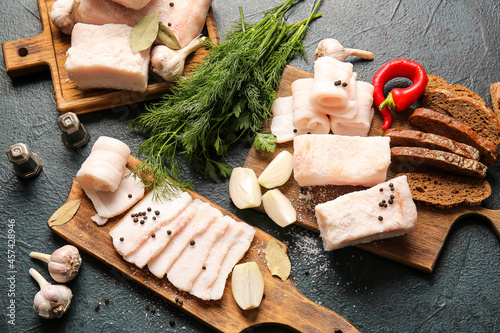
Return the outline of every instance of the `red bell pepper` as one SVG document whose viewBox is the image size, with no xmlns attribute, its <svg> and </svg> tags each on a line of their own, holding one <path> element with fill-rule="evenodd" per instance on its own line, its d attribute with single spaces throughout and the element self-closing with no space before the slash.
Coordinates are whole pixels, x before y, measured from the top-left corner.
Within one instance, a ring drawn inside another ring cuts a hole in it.
<svg viewBox="0 0 500 333">
<path fill-rule="evenodd" d="M 427 75 L 423 67 L 417 63 L 407 59 L 397 59 L 387 63 L 380 68 L 374 76 L 372 84 L 374 87 L 374 103 L 381 113 L 384 121 L 382 128 L 384 131 L 390 127 L 392 120 L 391 111 L 401 111 L 410 107 L 423 93 L 427 85 L 428 80 Z M 414 83 L 406 88 L 394 88 L 388 95 L 386 99 L 384 96 L 384 87 L 387 82 L 398 77 L 404 77 L 409 79 Z"/>
</svg>

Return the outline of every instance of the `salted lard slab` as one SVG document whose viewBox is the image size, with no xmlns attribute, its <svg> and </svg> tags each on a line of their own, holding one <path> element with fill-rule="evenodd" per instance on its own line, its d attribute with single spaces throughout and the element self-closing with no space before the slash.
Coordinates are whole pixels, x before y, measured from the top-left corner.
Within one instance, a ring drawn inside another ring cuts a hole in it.
<svg viewBox="0 0 500 333">
<path fill-rule="evenodd" d="M 90 89 L 102 88 L 124 90 L 139 92 L 145 92 L 147 88 L 149 62 L 150 58 L 150 48 L 134 54 L 130 46 L 129 37 L 131 27 L 123 24 L 110 24 L 98 25 L 78 23 L 74 27 L 71 37 L 71 46 L 68 50 L 65 66 L 69 79 L 75 82 L 78 87 L 85 90 Z"/>
<path fill-rule="evenodd" d="M 369 137 L 309 134 L 297 136 L 294 140 L 294 176 L 299 186 L 332 185 L 357 185 L 369 187 L 385 181 L 388 168 L 391 160 L 390 139 L 385 137 Z"/>
<path fill-rule="evenodd" d="M 317 205 L 315 209 L 318 225 L 325 250 L 327 251 L 380 239 L 403 235 L 413 229 L 417 221 L 417 210 L 413 200 L 406 176 L 400 176 L 366 190 L 354 192 L 341 196 L 331 201 Z"/>
<path fill-rule="evenodd" d="M 222 216 L 222 213 L 208 204 L 196 198 L 191 205 L 197 210 L 197 214 L 193 217 L 179 233 L 175 234 L 172 233 L 172 239 L 164 249 L 154 258 L 148 262 L 148 269 L 157 277 L 162 278 L 174 263 L 187 246 L 195 246 L 196 242 L 195 239 L 202 234 L 212 225 L 216 218 Z"/>
<path fill-rule="evenodd" d="M 141 9 L 147 5 L 150 1 L 151 0 L 112 0 L 115 2 L 121 5 L 134 10 L 138 10 Z"/>
<path fill-rule="evenodd" d="M 113 240 L 113 244 L 117 251 L 123 256 L 127 256 L 138 248 L 155 232 L 165 224 L 180 214 L 192 201 L 191 196 L 185 191 L 177 197 L 170 200 L 157 201 L 153 196 L 153 192 L 151 192 L 142 200 L 109 232 Z"/>
</svg>

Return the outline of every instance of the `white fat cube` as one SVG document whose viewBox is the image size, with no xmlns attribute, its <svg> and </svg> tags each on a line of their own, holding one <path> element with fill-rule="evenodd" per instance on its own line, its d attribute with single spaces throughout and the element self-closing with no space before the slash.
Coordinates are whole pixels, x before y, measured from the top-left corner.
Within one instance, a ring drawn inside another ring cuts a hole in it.
<svg viewBox="0 0 500 333">
<path fill-rule="evenodd" d="M 96 25 L 77 23 L 74 28 L 71 37 L 71 46 L 68 50 L 65 66 L 69 79 L 75 82 L 78 87 L 85 90 L 99 88 L 105 88 L 141 92 L 145 92 L 147 87 L 150 52 L 149 48 L 134 55 L 130 47 L 129 38 L 131 27 L 123 24 L 114 24 Z"/>
</svg>

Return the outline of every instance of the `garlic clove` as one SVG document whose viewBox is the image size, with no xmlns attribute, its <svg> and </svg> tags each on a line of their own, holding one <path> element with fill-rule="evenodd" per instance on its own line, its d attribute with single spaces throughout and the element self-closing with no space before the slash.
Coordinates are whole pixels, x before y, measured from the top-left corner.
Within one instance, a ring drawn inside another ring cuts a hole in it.
<svg viewBox="0 0 500 333">
<path fill-rule="evenodd" d="M 289 152 L 285 150 L 278 154 L 268 165 L 258 178 L 258 183 L 262 186 L 269 189 L 285 184 L 290 177 L 293 169 L 293 155 Z"/>
<path fill-rule="evenodd" d="M 338 40 L 332 38 L 328 38 L 321 41 L 318 45 L 314 55 L 315 61 L 319 58 L 324 56 L 328 56 L 336 59 L 340 61 L 344 62 L 347 57 L 351 55 L 360 57 L 367 60 L 373 60 L 374 58 L 373 53 L 364 50 L 344 48 Z"/>
<path fill-rule="evenodd" d="M 51 12 L 50 16 L 51 20 L 55 26 L 59 27 L 64 34 L 70 35 L 75 24 L 81 21 L 81 16 L 79 7 L 80 5 L 80 0 L 58 0 L 53 3 L 51 8 Z"/>
<path fill-rule="evenodd" d="M 239 167 L 233 169 L 230 177 L 229 186 L 229 191 L 231 199 L 236 206 L 240 209 L 252 208 L 260 206 L 262 198 L 261 191 L 255 173 L 252 169 Z"/>
<path fill-rule="evenodd" d="M 267 191 L 262 197 L 263 206 L 265 211 L 270 218 L 277 224 L 282 227 L 285 227 L 295 222 L 296 220 L 296 212 L 290 200 L 277 189 L 272 189 L 274 190 Z"/>
<path fill-rule="evenodd" d="M 72 297 L 73 296 L 71 290 L 67 287 L 63 285 L 52 285 L 44 279 L 42 275 L 32 268 L 29 271 L 30 275 L 37 281 L 41 289 L 34 297 L 34 309 L 41 317 L 49 319 L 55 318 L 59 318 L 66 312 L 70 305 Z"/>
<path fill-rule="evenodd" d="M 244 310 L 252 309 L 258 307 L 262 300 L 264 292 L 264 278 L 256 262 L 246 262 L 248 263 L 238 264 L 233 268 L 231 284 L 233 296 L 238 306 Z"/>
</svg>

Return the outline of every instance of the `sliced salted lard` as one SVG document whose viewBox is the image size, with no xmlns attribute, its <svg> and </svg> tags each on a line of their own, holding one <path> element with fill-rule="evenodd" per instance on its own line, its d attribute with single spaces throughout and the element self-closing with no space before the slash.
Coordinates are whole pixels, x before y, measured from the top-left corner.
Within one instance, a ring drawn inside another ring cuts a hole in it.
<svg viewBox="0 0 500 333">
<path fill-rule="evenodd" d="M 298 130 L 302 130 L 316 134 L 328 134 L 330 131 L 330 123 L 328 115 L 315 109 L 310 102 L 311 90 L 314 83 L 314 78 L 297 79 L 292 83 L 291 88 L 293 100 L 293 124 Z"/>
<path fill-rule="evenodd" d="M 108 219 L 123 213 L 138 202 L 144 195 L 144 185 L 139 178 L 124 176 L 117 189 L 113 192 L 96 191 L 84 181 L 79 183 L 87 196 L 91 201 L 98 215 L 92 218 L 93 221 L 100 225 L 104 224 Z M 129 172 L 127 169 L 125 173 Z"/>
<path fill-rule="evenodd" d="M 332 135 L 312 135 L 300 135 L 294 139 L 294 159 L 293 163 L 294 176 L 299 186 L 332 185 L 351 185 L 372 186 L 385 181 L 388 168 L 391 160 L 390 139 L 386 137 L 367 137 Z"/>
<path fill-rule="evenodd" d="M 127 256 L 138 248 L 155 232 L 165 224 L 178 215 L 193 201 L 188 192 L 182 192 L 178 197 L 167 200 L 158 201 L 154 199 L 152 191 L 131 210 L 131 214 L 127 214 L 110 232 L 116 250 L 123 256 Z"/>
<path fill-rule="evenodd" d="M 96 141 L 93 146 L 91 153 L 82 165 L 77 173 L 76 177 L 79 183 L 86 188 L 91 188 L 96 191 L 108 191 L 112 192 L 116 190 L 121 183 L 127 160 L 130 154 L 130 148 L 124 143 L 119 140 L 101 135 Z"/>
<path fill-rule="evenodd" d="M 235 223 L 231 223 L 226 231 L 218 241 L 213 246 L 205 262 L 206 269 L 200 273 L 194 282 L 190 293 L 204 300 L 210 300 L 210 288 L 214 282 L 216 280 L 222 264 L 230 248 L 234 246 L 244 234 L 247 229 L 250 234 L 250 229 L 254 229 L 245 223 L 233 221 Z"/>
<path fill-rule="evenodd" d="M 216 219 L 204 233 L 193 239 L 196 243 L 192 246 L 187 246 L 175 262 L 166 273 L 169 281 L 176 287 L 181 290 L 190 292 L 192 288 L 193 283 L 198 276 L 205 268 L 206 271 L 206 260 L 213 246 L 223 235 L 231 223 L 236 223 L 233 219 L 227 216 L 221 216 Z"/>
<path fill-rule="evenodd" d="M 334 134 L 356 136 L 367 136 L 369 132 L 374 115 L 374 111 L 372 106 L 373 102 L 373 95 L 374 87 L 369 83 L 361 81 L 356 81 L 357 88 L 356 93 L 356 103 L 355 107 L 356 111 L 356 115 L 352 118 L 347 118 L 331 116 L 330 119 L 331 128 Z"/>
<path fill-rule="evenodd" d="M 219 271 L 216 279 L 210 288 L 210 299 L 217 300 L 221 298 L 223 294 L 226 284 L 227 278 L 236 264 L 238 263 L 248 250 L 252 242 L 255 233 L 255 229 L 245 223 L 241 223 L 246 226 L 243 228 L 245 229 L 243 234 L 233 246 L 229 250 L 226 255 Z"/>
<path fill-rule="evenodd" d="M 115 2 L 121 5 L 132 9 L 137 10 L 141 9 L 147 5 L 151 0 L 112 0 Z"/>
<path fill-rule="evenodd" d="M 141 19 L 146 16 L 155 13 L 159 13 L 161 22 L 170 28 L 177 38 L 182 48 L 185 46 L 202 32 L 212 0 L 152 0 L 145 6 L 139 10 L 127 8 L 111 0 L 58 0 L 52 5 L 51 16 L 52 22 L 62 30 L 65 34 L 71 34 L 74 25 L 79 22 L 88 24 L 103 25 L 108 23 L 125 24 L 132 27 Z"/>
<path fill-rule="evenodd" d="M 151 235 L 140 247 L 130 254 L 122 257 L 127 261 L 136 265 L 142 269 L 148 262 L 162 251 L 172 238 L 171 234 L 178 234 L 184 227 L 196 214 L 196 209 L 190 205 L 177 216 L 168 222 L 158 230 Z"/>
<path fill-rule="evenodd" d="M 140 92 L 145 92 L 147 88 L 150 48 L 134 54 L 130 46 L 129 37 L 131 27 L 124 24 L 110 24 L 98 25 L 78 23 L 74 27 L 71 37 L 71 46 L 67 52 L 68 56 L 64 65 L 69 78 L 81 89 L 90 89 L 101 88 L 125 90 Z"/>
<path fill-rule="evenodd" d="M 406 176 L 401 176 L 380 184 L 366 190 L 354 192 L 341 196 L 331 201 L 316 206 L 316 216 L 325 251 L 332 250 L 347 246 L 365 243 L 375 240 L 403 235 L 413 229 L 417 221 L 417 210 L 413 200 Z"/>
<path fill-rule="evenodd" d="M 196 214 L 178 234 L 172 234 L 172 239 L 162 251 L 154 258 L 148 262 L 148 269 L 155 275 L 160 278 L 162 278 L 186 247 L 195 245 L 195 239 L 210 227 L 217 217 L 222 216 L 222 213 L 208 204 L 196 198 L 191 205 L 198 210 Z"/>
</svg>

